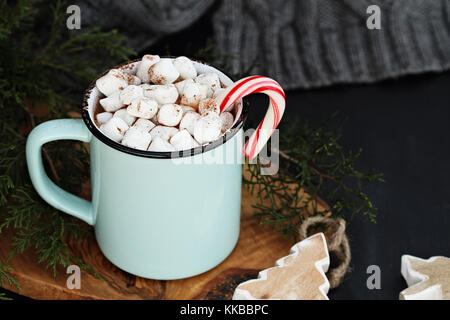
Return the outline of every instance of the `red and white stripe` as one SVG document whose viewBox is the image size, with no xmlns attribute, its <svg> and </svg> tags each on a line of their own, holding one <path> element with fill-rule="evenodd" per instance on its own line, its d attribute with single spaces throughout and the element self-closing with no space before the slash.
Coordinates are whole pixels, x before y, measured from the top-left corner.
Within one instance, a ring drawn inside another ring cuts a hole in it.
<svg viewBox="0 0 450 320">
<path fill-rule="evenodd" d="M 241 79 L 230 86 L 216 98 L 215 98 L 220 107 L 220 112 L 226 109 L 245 96 L 255 93 L 263 93 L 269 96 L 270 101 L 268 110 L 263 119 L 244 147 L 244 153 L 248 159 L 254 158 L 262 149 L 278 125 L 284 112 L 285 106 L 285 95 L 283 90 L 279 84 L 272 79 L 262 76 L 251 76 Z"/>
</svg>

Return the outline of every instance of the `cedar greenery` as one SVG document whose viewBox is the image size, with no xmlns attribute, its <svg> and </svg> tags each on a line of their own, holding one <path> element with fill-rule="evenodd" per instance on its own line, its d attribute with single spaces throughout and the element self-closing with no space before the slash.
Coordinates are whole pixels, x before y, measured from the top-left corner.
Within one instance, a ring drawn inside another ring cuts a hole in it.
<svg viewBox="0 0 450 320">
<path fill-rule="evenodd" d="M 71 264 L 77 264 L 82 268 L 95 272 L 78 257 L 71 253 L 65 241 L 69 238 L 80 239 L 91 234 L 91 229 L 86 225 L 46 204 L 39 196 L 31 185 L 27 171 L 25 159 L 25 149 L 26 137 L 32 128 L 45 120 L 79 115 L 81 94 L 97 74 L 117 63 L 128 59 L 134 52 L 126 47 L 124 38 L 115 31 L 106 32 L 96 29 L 77 31 L 69 31 L 66 26 L 66 9 L 68 4 L 62 1 L 56 1 L 51 5 L 45 1 L 27 0 L 14 1 L 0 0 L 0 209 L 0 233 L 10 229 L 13 233 L 12 242 L 13 248 L 5 262 L 0 260 L 0 284 L 8 283 L 20 289 L 19 284 L 11 278 L 8 262 L 13 255 L 32 249 L 38 254 L 38 263 L 43 263 L 55 273 L 57 265 L 67 266 Z M 43 150 L 45 166 L 52 180 L 71 192 L 80 193 L 83 182 L 88 181 L 89 175 L 88 153 L 83 144 L 71 141 L 47 144 Z M 63 180 L 57 173 L 64 172 Z"/>
<path fill-rule="evenodd" d="M 257 198 L 257 203 L 254 207 L 256 211 L 255 215 L 263 224 L 296 241 L 298 236 L 298 228 L 307 216 L 330 214 L 334 216 L 362 214 L 374 222 L 377 209 L 370 200 L 363 190 L 365 184 L 373 182 L 383 182 L 382 175 L 371 171 L 366 173 L 355 170 L 355 164 L 361 153 L 361 149 L 357 152 L 345 151 L 339 143 L 340 132 L 344 121 L 340 125 L 334 114 L 330 119 L 317 128 L 312 127 L 305 121 L 301 123 L 291 123 L 289 127 L 279 129 L 283 133 L 280 138 L 280 150 L 273 149 L 280 154 L 279 172 L 275 175 L 261 175 L 260 173 L 264 166 L 260 161 L 255 165 L 247 162 L 249 174 L 243 181 L 246 186 Z M 317 198 L 323 198 L 331 208 L 319 210 Z M 338 123 L 338 125 L 331 127 L 330 123 Z"/>
<path fill-rule="evenodd" d="M 13 249 L 5 261 L 0 261 L 0 285 L 7 283 L 20 289 L 20 285 L 10 276 L 11 268 L 8 263 L 12 256 L 30 249 L 37 253 L 39 263 L 43 263 L 55 273 L 58 265 L 78 264 L 83 270 L 95 271 L 69 250 L 66 239 L 80 240 L 92 234 L 92 229 L 85 224 L 55 209 L 42 200 L 32 186 L 27 171 L 25 159 L 25 148 L 26 138 L 31 128 L 49 119 L 79 116 L 81 94 L 95 76 L 116 63 L 127 60 L 134 52 L 126 48 L 124 38 L 115 31 L 105 32 L 95 28 L 78 32 L 66 30 L 66 2 L 58 1 L 52 6 L 43 1 L 31 0 L 8 1 L 0 0 L 0 224 L 0 232 L 11 232 Z M 325 214 L 317 211 L 315 199 L 318 195 L 328 202 L 334 215 L 340 215 L 347 212 L 366 214 L 373 221 L 376 209 L 361 189 L 365 182 L 382 181 L 379 173 L 361 173 L 353 168 L 359 154 L 346 153 L 338 142 L 340 128 L 327 129 L 328 123 L 318 128 L 313 128 L 304 123 L 284 132 L 281 138 L 281 154 L 280 172 L 273 176 L 260 175 L 261 164 L 249 165 L 250 176 L 244 178 L 244 184 L 257 195 L 256 216 L 262 223 L 273 227 L 284 235 L 296 238 L 298 225 L 304 220 L 302 213 L 306 210 L 309 214 Z M 89 178 L 89 154 L 82 143 L 62 141 L 48 144 L 43 149 L 44 164 L 51 179 L 68 191 L 80 194 Z M 211 43 L 195 55 L 206 61 L 222 60 L 222 67 L 226 70 L 230 57 L 219 59 Z M 301 196 L 299 190 L 306 190 L 312 197 Z M 356 182 L 351 184 L 347 182 L 350 178 Z M 4 295 L 0 294 L 0 299 L 6 299 Z"/>
<path fill-rule="evenodd" d="M 1 293 L 0 293 L 0 302 L 2 300 L 6 301 L 7 300 L 13 300 L 5 295 L 7 294 Z"/>
</svg>

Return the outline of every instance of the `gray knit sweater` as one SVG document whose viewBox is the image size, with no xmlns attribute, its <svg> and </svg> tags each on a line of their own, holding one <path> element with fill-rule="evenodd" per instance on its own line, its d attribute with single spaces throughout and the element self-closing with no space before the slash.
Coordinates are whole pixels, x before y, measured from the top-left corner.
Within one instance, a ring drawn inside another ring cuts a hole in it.
<svg viewBox="0 0 450 320">
<path fill-rule="evenodd" d="M 262 74 L 275 78 L 286 89 L 318 87 L 337 83 L 368 82 L 414 73 L 445 70 L 450 68 L 450 0 L 221 0 L 175 0 L 171 1 L 155 0 L 121 1 L 103 0 L 95 1 L 82 2 L 82 17 L 92 24 L 100 22 L 107 28 L 115 27 L 129 35 L 130 43 L 137 50 L 143 49 L 165 35 L 181 30 L 194 22 L 216 1 L 221 1 L 213 15 L 214 35 L 217 48 L 222 54 L 231 56 L 232 71 L 238 73 L 253 67 L 252 74 Z M 369 30 L 365 24 L 370 14 L 366 13 L 367 6 L 377 4 L 381 10 L 381 29 Z M 105 19 L 105 12 L 114 13 Z"/>
</svg>

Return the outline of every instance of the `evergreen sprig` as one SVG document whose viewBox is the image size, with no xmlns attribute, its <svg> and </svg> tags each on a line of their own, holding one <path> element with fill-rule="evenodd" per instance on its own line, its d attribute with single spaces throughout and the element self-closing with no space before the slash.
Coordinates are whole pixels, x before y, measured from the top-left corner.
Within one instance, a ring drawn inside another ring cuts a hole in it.
<svg viewBox="0 0 450 320">
<path fill-rule="evenodd" d="M 12 268 L 10 266 L 3 264 L 0 262 L 0 285 L 3 286 L 7 282 L 9 285 L 17 287 L 20 291 L 20 286 L 14 278 L 9 275 L 9 271 L 10 273 L 12 270 Z"/>
<path fill-rule="evenodd" d="M 247 163 L 249 175 L 243 179 L 244 184 L 256 197 L 258 201 L 254 207 L 256 211 L 255 216 L 265 225 L 273 228 L 283 235 L 297 240 L 299 227 L 307 216 L 322 215 L 328 214 L 335 216 L 364 214 L 374 223 L 377 209 L 364 191 L 364 187 L 367 183 L 378 182 L 383 182 L 382 175 L 373 171 L 367 172 L 362 172 L 355 169 L 356 163 L 362 151 L 361 149 L 355 153 L 351 151 L 345 151 L 339 142 L 343 122 L 331 128 L 330 122 L 337 123 L 334 115 L 332 121 L 328 121 L 315 128 L 305 122 L 291 123 L 290 127 L 283 127 L 279 130 L 283 133 L 280 138 L 280 150 L 275 150 L 280 156 L 279 172 L 275 175 L 261 175 L 261 171 L 265 165 L 260 162 L 256 164 Z M 320 198 L 325 200 L 330 207 L 326 210 L 320 205 Z"/>
<path fill-rule="evenodd" d="M 11 300 L 13 300 L 5 295 L 7 294 L 2 293 L 0 293 L 0 300 L 6 301 Z"/>
<path fill-rule="evenodd" d="M 70 251 L 66 240 L 73 238 L 80 240 L 92 233 L 92 229 L 85 224 L 55 209 L 42 200 L 31 185 L 25 159 L 25 143 L 29 131 L 38 124 L 49 119 L 65 117 L 79 112 L 81 93 L 98 74 L 134 53 L 125 47 L 125 39 L 115 31 L 103 32 L 96 28 L 80 32 L 70 31 L 65 27 L 67 3 L 58 1 L 51 5 L 44 1 L 32 0 L 22 0 L 14 1 L 0 0 L 0 132 L 0 233 L 11 230 L 13 248 L 6 260 L 0 262 L 0 286 L 7 282 L 20 289 L 19 285 L 10 275 L 12 270 L 8 263 L 13 255 L 32 250 L 37 254 L 39 263 L 43 263 L 55 273 L 58 265 L 67 266 L 73 263 L 96 274 L 93 269 Z M 380 175 L 373 173 L 362 173 L 354 169 L 359 153 L 347 153 L 338 142 L 338 130 L 326 130 L 326 126 L 316 129 L 302 123 L 289 133 L 284 132 L 281 138 L 281 170 L 277 176 L 259 175 L 261 164 L 249 166 L 250 176 L 243 179 L 247 186 L 257 195 L 256 216 L 265 224 L 275 227 L 279 232 L 295 238 L 305 210 L 310 214 L 325 214 L 317 210 L 316 196 L 321 197 L 329 203 L 332 214 L 339 215 L 346 212 L 367 214 L 373 221 L 376 209 L 362 190 L 364 182 L 381 181 Z M 89 178 L 88 152 L 82 143 L 64 141 L 47 144 L 43 150 L 44 165 L 51 179 L 68 191 L 79 194 Z M 211 45 L 197 55 L 207 61 L 213 61 Z M 224 68 L 230 65 L 227 61 Z"/>
<path fill-rule="evenodd" d="M 66 240 L 71 238 L 80 239 L 91 234 L 91 229 L 86 225 L 71 217 L 56 210 L 42 200 L 31 185 L 26 166 L 25 155 L 26 138 L 30 130 L 40 123 L 49 119 L 60 118 L 79 113 L 82 93 L 89 83 L 101 72 L 117 63 L 128 59 L 134 52 L 126 47 L 126 39 L 115 31 L 103 32 L 96 28 L 78 31 L 69 31 L 66 26 L 66 9 L 68 5 L 64 0 L 50 3 L 45 1 L 29 0 L 12 1 L 0 0 L 0 190 L 0 233 L 11 228 L 13 248 L 6 261 L 0 261 L 0 284 L 7 282 L 20 288 L 10 275 L 11 269 L 8 265 L 9 259 L 14 255 L 29 249 L 37 253 L 39 263 L 43 263 L 55 273 L 58 265 L 66 266 L 75 263 L 85 270 L 95 271 L 69 250 Z M 82 143 L 70 141 L 50 143 L 43 148 L 44 164 L 52 180 L 71 192 L 80 193 L 82 185 L 88 180 L 89 174 L 88 152 Z"/>
</svg>

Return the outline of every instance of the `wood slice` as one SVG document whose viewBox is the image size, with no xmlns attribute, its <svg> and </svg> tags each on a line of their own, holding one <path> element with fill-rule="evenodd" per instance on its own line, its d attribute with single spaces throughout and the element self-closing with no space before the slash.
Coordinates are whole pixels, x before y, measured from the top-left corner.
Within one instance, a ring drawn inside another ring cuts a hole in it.
<svg viewBox="0 0 450 320">
<path fill-rule="evenodd" d="M 249 279 L 256 278 L 259 271 L 272 266 L 277 259 L 288 254 L 293 242 L 271 230 L 259 224 L 258 220 L 252 216 L 254 198 L 243 188 L 242 201 L 241 232 L 237 245 L 229 257 L 217 267 L 200 275 L 186 279 L 169 281 L 149 280 L 132 275 L 117 268 L 104 257 L 93 237 L 82 242 L 69 243 L 71 249 L 76 254 L 80 256 L 100 274 L 104 281 L 87 272 L 81 272 L 81 289 L 70 289 L 66 287 L 67 276 L 65 268 L 59 267 L 55 278 L 52 271 L 45 268 L 45 264 L 38 264 L 36 255 L 30 251 L 14 256 L 9 263 L 14 270 L 11 274 L 18 282 L 22 288 L 20 292 L 14 287 L 5 284 L 4 288 L 35 299 L 231 299 L 235 288 L 240 283 Z M 12 233 L 0 234 L 0 260 L 5 260 L 11 248 L 10 241 Z M 318 210 L 326 209 L 326 204 L 318 200 Z"/>
</svg>

